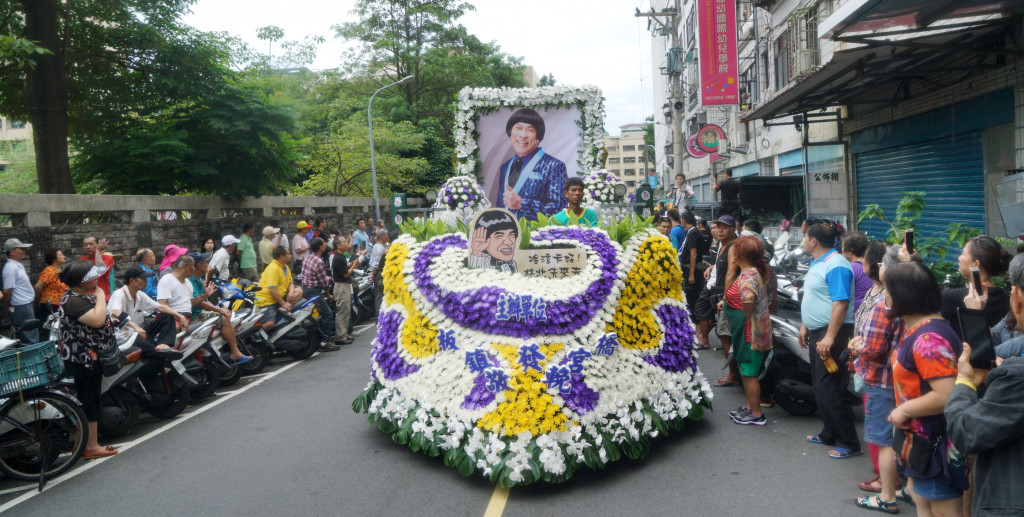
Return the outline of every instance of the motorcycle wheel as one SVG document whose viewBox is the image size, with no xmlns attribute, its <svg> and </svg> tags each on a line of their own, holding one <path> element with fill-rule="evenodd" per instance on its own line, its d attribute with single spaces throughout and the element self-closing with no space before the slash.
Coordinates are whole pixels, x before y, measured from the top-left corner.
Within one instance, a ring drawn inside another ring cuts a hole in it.
<svg viewBox="0 0 1024 517">
<path fill-rule="evenodd" d="M 246 346 L 253 360 L 247 363 L 242 366 L 243 375 L 254 375 L 262 372 L 269 365 L 269 353 L 265 344 L 261 343 L 257 344 L 247 342 Z"/>
<path fill-rule="evenodd" d="M 226 370 L 221 366 L 219 371 L 221 372 L 219 378 L 220 386 L 230 386 L 238 382 L 244 373 L 243 367 L 237 366 L 229 366 Z"/>
<path fill-rule="evenodd" d="M 101 400 L 101 412 L 104 405 L 116 405 L 121 411 L 121 417 L 114 422 L 110 422 L 104 423 L 102 418 L 97 424 L 98 434 L 106 438 L 111 438 L 123 436 L 127 434 L 132 430 L 140 415 L 140 407 L 138 402 L 133 395 L 126 393 L 121 389 L 116 388 L 104 394 Z"/>
<path fill-rule="evenodd" d="M 203 363 L 202 368 L 190 373 L 194 378 L 198 381 L 199 385 L 189 390 L 190 400 L 200 400 L 208 397 L 214 394 L 220 385 L 220 368 L 211 359 Z"/>
<path fill-rule="evenodd" d="M 309 358 L 316 352 L 319 347 L 320 341 L 319 343 L 320 333 L 314 328 L 312 329 L 307 329 L 306 336 L 306 346 L 304 349 L 297 351 L 291 351 L 287 352 L 289 356 L 296 360 L 303 360 Z"/>
<path fill-rule="evenodd" d="M 86 417 L 80 404 L 72 397 L 60 392 L 46 390 L 27 392 L 23 395 L 25 407 L 20 397 L 8 398 L 0 407 L 0 421 L 7 422 L 9 429 L 0 436 L 0 441 L 5 444 L 0 455 L 0 472 L 9 477 L 24 481 L 44 481 L 58 476 L 70 469 L 82 457 L 87 441 L 87 428 Z M 44 410 L 51 414 L 44 418 L 40 413 Z"/>
<path fill-rule="evenodd" d="M 775 400 L 784 410 L 795 416 L 809 416 L 813 414 L 817 411 L 816 403 L 813 397 L 806 397 L 796 396 L 791 393 L 785 387 L 779 386 L 784 382 L 788 381 L 812 386 L 812 380 L 809 374 L 801 371 L 797 366 L 789 366 L 781 371 L 777 377 L 774 389 Z"/>
<path fill-rule="evenodd" d="M 174 381 L 172 384 L 172 392 L 169 397 L 170 399 L 169 403 L 161 406 L 156 406 L 147 408 L 148 412 L 155 417 L 163 419 L 173 418 L 180 414 L 187 406 L 190 401 L 188 385 L 181 381 Z"/>
</svg>

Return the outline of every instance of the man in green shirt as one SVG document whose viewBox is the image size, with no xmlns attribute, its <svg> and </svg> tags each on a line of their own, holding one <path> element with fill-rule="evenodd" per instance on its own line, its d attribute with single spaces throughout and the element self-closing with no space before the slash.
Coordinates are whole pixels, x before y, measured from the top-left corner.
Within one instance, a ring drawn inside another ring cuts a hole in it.
<svg viewBox="0 0 1024 517">
<path fill-rule="evenodd" d="M 254 225 L 246 222 L 243 226 L 243 232 L 239 239 L 237 250 L 239 261 L 240 276 L 248 279 L 254 282 L 258 282 L 259 278 L 256 268 L 256 255 L 252 239 L 254 232 Z"/>
<path fill-rule="evenodd" d="M 554 219 L 561 225 L 567 225 L 575 219 L 577 224 L 593 227 L 599 225 L 599 220 L 598 216 L 594 210 L 589 208 L 584 209 L 581 205 L 584 196 L 585 186 L 583 180 L 577 177 L 570 177 L 565 183 L 564 194 L 568 202 L 568 208 L 554 215 Z"/>
</svg>

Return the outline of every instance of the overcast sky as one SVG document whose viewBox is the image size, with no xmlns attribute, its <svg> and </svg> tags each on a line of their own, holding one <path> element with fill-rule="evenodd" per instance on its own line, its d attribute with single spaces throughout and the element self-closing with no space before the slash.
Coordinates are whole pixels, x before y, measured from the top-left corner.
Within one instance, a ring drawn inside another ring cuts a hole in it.
<svg viewBox="0 0 1024 517">
<path fill-rule="evenodd" d="M 553 74 L 559 85 L 579 86 L 593 84 L 604 92 L 606 113 L 605 128 L 612 135 L 619 135 L 619 125 L 641 121 L 652 112 L 650 36 L 646 29 L 646 21 L 634 17 L 635 7 L 648 5 L 646 0 L 520 0 L 516 2 L 493 0 L 474 0 L 477 10 L 466 15 L 459 21 L 473 34 L 484 41 L 496 41 L 505 53 L 523 58 L 524 64 L 533 66 L 538 75 Z M 266 49 L 266 42 L 256 39 L 256 29 L 268 25 L 277 25 L 285 30 L 285 40 L 301 40 L 306 34 L 324 35 L 326 41 L 320 48 L 314 68 L 325 69 L 339 66 L 345 42 L 332 36 L 331 25 L 356 20 L 350 13 L 355 0 L 249 0 L 242 2 L 231 0 L 198 0 L 184 21 L 204 31 L 225 31 L 244 38 L 259 49 Z"/>
</svg>

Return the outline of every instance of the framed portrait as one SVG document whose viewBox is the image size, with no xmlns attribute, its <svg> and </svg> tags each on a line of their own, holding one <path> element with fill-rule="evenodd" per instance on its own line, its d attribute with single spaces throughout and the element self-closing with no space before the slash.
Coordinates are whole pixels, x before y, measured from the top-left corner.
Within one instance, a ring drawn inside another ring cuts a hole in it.
<svg viewBox="0 0 1024 517">
<path fill-rule="evenodd" d="M 597 87 L 570 88 L 557 86 L 527 89 L 464 89 L 460 92 L 455 132 L 457 173 L 475 176 L 483 186 L 491 206 L 507 209 L 517 218 L 536 219 L 538 212 L 550 216 L 565 208 L 564 183 L 570 177 L 579 177 L 601 166 L 603 142 L 603 99 Z"/>
</svg>

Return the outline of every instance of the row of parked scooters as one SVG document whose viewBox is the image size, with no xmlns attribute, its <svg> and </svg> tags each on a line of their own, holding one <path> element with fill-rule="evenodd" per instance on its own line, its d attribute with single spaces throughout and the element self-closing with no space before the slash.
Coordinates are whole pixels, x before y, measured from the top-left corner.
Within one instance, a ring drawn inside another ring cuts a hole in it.
<svg viewBox="0 0 1024 517">
<path fill-rule="evenodd" d="M 218 290 L 211 301 L 231 310 L 231 319 L 240 351 L 252 357 L 251 361 L 236 366 L 229 358 L 228 344 L 222 333 L 221 314 L 206 313 L 176 335 L 173 349 L 144 356 L 138 346 L 139 334 L 124 324 L 116 334 L 118 346 L 125 356 L 126 364 L 115 374 L 103 378 L 101 405 L 98 422 L 99 434 L 107 438 L 119 437 L 131 432 L 143 411 L 162 419 L 177 417 L 192 401 L 202 400 L 213 395 L 222 387 L 233 385 L 243 376 L 261 373 L 275 356 L 288 356 L 296 360 L 306 359 L 316 352 L 321 342 L 319 316 L 316 305 L 319 296 L 304 298 L 295 303 L 291 312 L 279 311 L 279 319 L 271 330 L 263 330 L 261 323 L 266 309 L 255 306 L 255 294 L 262 287 L 239 277 L 231 282 L 215 281 Z M 353 300 L 353 321 L 357 324 L 374 316 L 373 287 L 368 275 L 360 272 L 356 277 L 358 291 Z M 44 325 L 55 336 L 59 320 L 52 316 Z M 67 378 L 61 381 L 62 390 L 74 393 L 74 380 Z"/>
</svg>

